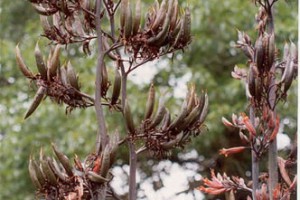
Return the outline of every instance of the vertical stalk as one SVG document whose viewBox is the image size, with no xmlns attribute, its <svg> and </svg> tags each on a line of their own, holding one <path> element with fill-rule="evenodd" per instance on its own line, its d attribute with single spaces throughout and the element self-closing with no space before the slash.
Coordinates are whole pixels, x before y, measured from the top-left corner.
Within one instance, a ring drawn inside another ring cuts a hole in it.
<svg viewBox="0 0 300 200">
<path fill-rule="evenodd" d="M 259 187 L 259 179 L 258 181 L 259 175 L 259 161 L 256 154 L 254 150 L 252 148 L 251 152 L 252 170 L 252 191 L 253 189 L 252 195 L 252 199 L 255 200 L 256 200 L 256 198 L 255 194 Z M 249 111 L 250 119 L 251 123 L 254 124 L 255 118 L 255 114 L 253 106 L 251 106 Z M 251 147 L 254 148 L 255 148 L 255 146 Z"/>
<path fill-rule="evenodd" d="M 96 73 L 95 92 L 95 107 L 97 119 L 98 128 L 97 132 L 96 147 L 96 153 L 99 154 L 102 148 L 104 148 L 107 143 L 108 139 L 107 133 L 104 116 L 103 112 L 103 108 L 101 102 L 101 91 L 102 73 L 104 62 L 103 57 L 104 59 L 104 53 L 102 47 L 102 43 L 101 22 L 101 17 L 100 19 L 101 12 L 102 2 L 101 0 L 97 0 L 96 3 L 96 16 L 95 21 L 96 25 L 97 41 L 98 56 L 97 61 Z"/>
<path fill-rule="evenodd" d="M 273 191 L 276 187 L 278 183 L 278 174 L 277 159 L 278 155 L 277 148 L 277 138 L 275 138 L 270 144 L 268 148 L 268 159 L 269 179 L 269 200 L 273 200 Z M 268 0 L 268 5 L 270 6 L 268 11 L 267 30 L 268 34 L 275 34 L 274 27 L 274 17 L 273 13 L 274 13 L 273 5 L 274 0 Z M 275 82 L 275 78 L 273 75 L 270 82 L 269 104 L 270 102 L 271 109 L 274 109 L 274 113 L 276 113 L 275 110 L 276 87 L 272 87 L 272 84 L 273 86 Z M 275 67 L 273 62 L 273 65 L 271 69 L 271 73 L 275 73 Z"/>
</svg>

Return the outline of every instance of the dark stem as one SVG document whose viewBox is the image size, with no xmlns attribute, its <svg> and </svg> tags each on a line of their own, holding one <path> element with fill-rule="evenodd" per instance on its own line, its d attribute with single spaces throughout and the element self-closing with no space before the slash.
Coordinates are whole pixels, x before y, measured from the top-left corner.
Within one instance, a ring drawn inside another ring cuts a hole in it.
<svg viewBox="0 0 300 200">
<path fill-rule="evenodd" d="M 101 102 L 101 91 L 102 73 L 104 62 L 103 57 L 104 59 L 104 53 L 102 47 L 102 42 L 101 21 L 101 17 L 100 19 L 101 11 L 101 6 L 102 2 L 101 0 L 97 0 L 96 5 L 96 22 L 97 44 L 98 54 L 96 72 L 95 93 L 95 107 L 97 119 L 98 128 L 97 132 L 96 147 L 96 153 L 99 155 L 102 149 L 106 146 L 108 139 L 104 116 L 103 112 L 103 108 Z"/>
<path fill-rule="evenodd" d="M 276 187 L 278 183 L 278 174 L 277 159 L 278 155 L 277 148 L 277 138 L 276 138 L 270 143 L 268 151 L 268 159 L 269 179 L 269 200 L 273 200 L 273 192 Z M 274 12 L 273 8 L 275 0 L 268 0 L 268 2 L 270 6 L 268 9 L 268 11 L 267 30 L 268 34 L 275 34 L 274 27 L 274 18 L 273 14 Z M 276 92 L 276 87 L 270 87 L 269 100 L 271 108 L 269 109 L 274 109 L 274 115 L 276 116 L 275 108 Z M 276 72 L 275 71 L 275 63 L 273 63 L 273 65 L 270 73 Z M 275 82 L 275 78 L 273 75 L 270 84 L 272 86 Z"/>
<path fill-rule="evenodd" d="M 254 149 L 251 150 L 252 166 L 252 199 L 255 200 L 256 200 L 256 198 L 255 194 L 259 187 L 259 158 L 258 160 L 257 155 Z M 254 124 L 255 120 L 255 114 L 254 109 L 255 109 L 252 105 L 249 112 L 250 118 L 251 123 Z M 253 144 L 252 148 L 257 148 L 255 146 L 255 142 L 254 140 L 254 146 Z"/>
</svg>

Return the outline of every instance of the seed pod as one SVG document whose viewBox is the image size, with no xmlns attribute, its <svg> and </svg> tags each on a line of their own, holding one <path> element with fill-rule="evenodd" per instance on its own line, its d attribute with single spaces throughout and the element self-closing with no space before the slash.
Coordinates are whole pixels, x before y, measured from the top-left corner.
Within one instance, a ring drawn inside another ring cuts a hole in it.
<svg viewBox="0 0 300 200">
<path fill-rule="evenodd" d="M 35 172 L 38 182 L 43 186 L 45 185 L 46 181 L 46 180 L 40 168 L 39 167 L 39 166 L 35 160 L 32 160 L 32 165 L 33 169 Z"/>
<path fill-rule="evenodd" d="M 176 138 L 167 142 L 162 143 L 161 146 L 163 149 L 168 150 L 174 147 L 180 142 L 184 135 L 183 131 L 182 133 L 181 131 L 176 137 Z"/>
<path fill-rule="evenodd" d="M 151 83 L 148 94 L 148 98 L 146 103 L 146 107 L 144 119 L 148 119 L 150 118 L 152 114 L 154 109 L 155 99 L 155 89 L 153 83 Z"/>
<path fill-rule="evenodd" d="M 158 109 L 157 110 L 156 114 L 153 119 L 151 119 L 152 122 L 149 127 L 151 130 L 151 128 L 155 128 L 156 126 L 160 124 L 163 119 L 166 112 L 166 109 L 164 105 L 164 104 L 162 97 L 159 101 Z"/>
<path fill-rule="evenodd" d="M 173 0 L 175 1 L 172 6 L 172 15 L 170 23 L 170 30 L 174 30 L 175 29 L 178 17 L 178 0 Z"/>
<path fill-rule="evenodd" d="M 63 85 L 65 86 L 69 85 L 69 81 L 67 75 L 66 65 L 64 64 L 63 66 L 59 68 L 59 71 L 60 79 Z"/>
<path fill-rule="evenodd" d="M 270 36 L 269 34 L 268 41 L 268 55 L 267 60 L 268 58 L 267 70 L 269 71 L 271 68 L 274 62 L 275 56 L 275 37 L 273 32 Z"/>
<path fill-rule="evenodd" d="M 165 18 L 167 11 L 167 1 L 165 0 L 163 0 L 157 13 L 155 19 L 153 23 L 152 22 L 151 30 L 155 31 L 158 27 L 162 25 L 166 17 Z"/>
<path fill-rule="evenodd" d="M 102 79 L 101 86 L 103 88 L 103 92 L 105 92 L 101 95 L 104 96 L 105 96 L 106 92 L 106 91 L 108 88 L 110 84 L 108 80 L 108 76 L 107 69 L 105 63 L 103 63 L 102 72 L 101 71 L 102 75 Z"/>
<path fill-rule="evenodd" d="M 47 80 L 47 68 L 44 62 L 43 57 L 39 48 L 38 42 L 37 41 L 35 48 L 35 57 L 37 68 L 39 72 L 41 75 L 42 79 Z"/>
<path fill-rule="evenodd" d="M 48 74 L 48 80 L 50 81 L 52 77 L 56 76 L 57 74 L 57 70 L 60 64 L 59 58 L 60 52 L 60 46 L 58 43 L 55 47 L 54 51 L 50 59 L 49 65 L 48 67 L 48 71 L 47 76 Z"/>
<path fill-rule="evenodd" d="M 254 60 L 256 63 L 256 65 L 260 73 L 263 73 L 264 69 L 263 62 L 264 64 L 264 58 L 265 54 L 264 56 L 263 41 L 262 41 L 263 39 L 261 35 L 257 40 L 255 44 L 255 55 Z"/>
<path fill-rule="evenodd" d="M 69 82 L 71 86 L 78 90 L 80 90 L 79 84 L 78 82 L 78 78 L 72 65 L 70 61 L 68 61 L 66 72 L 67 72 L 67 76 L 68 84 Z"/>
<path fill-rule="evenodd" d="M 47 158 L 44 157 L 41 161 L 40 159 L 41 166 L 41 170 L 42 168 L 43 173 L 45 176 L 46 180 L 48 180 L 51 185 L 56 186 L 58 183 L 54 174 L 51 168 L 50 167 L 49 162 L 48 164 Z"/>
<path fill-rule="evenodd" d="M 192 85 L 189 90 L 188 94 L 187 95 L 187 111 L 190 112 L 191 112 L 191 111 L 195 105 L 195 85 Z"/>
<path fill-rule="evenodd" d="M 120 25 L 122 29 L 125 29 L 125 24 L 127 8 L 129 3 L 127 2 L 130 0 L 121 0 L 120 11 Z"/>
<path fill-rule="evenodd" d="M 19 45 L 17 45 L 15 50 L 16 52 L 16 60 L 19 67 L 24 76 L 28 78 L 33 78 L 34 76 L 33 74 L 26 65 L 22 57 L 19 47 Z"/>
<path fill-rule="evenodd" d="M 184 31 L 183 30 L 182 40 L 184 45 L 188 43 L 191 39 L 191 15 L 190 11 L 188 7 L 186 7 L 185 10 L 184 18 L 185 20 L 184 19 L 183 29 Z"/>
<path fill-rule="evenodd" d="M 53 32 L 52 31 L 52 27 L 49 22 L 47 17 L 46 16 L 40 15 L 40 21 L 43 29 L 46 34 L 49 33 Z"/>
<path fill-rule="evenodd" d="M 255 63 L 250 63 L 250 67 L 249 68 L 247 86 L 248 84 L 249 91 L 252 97 L 253 96 L 254 98 L 255 94 L 255 79 L 258 78 L 257 75 Z"/>
<path fill-rule="evenodd" d="M 184 120 L 185 127 L 183 129 L 187 128 L 189 126 L 194 123 L 198 119 L 200 115 L 202 110 L 200 109 L 200 105 L 196 105 L 198 106 L 195 106 L 191 112 L 189 114 Z"/>
<path fill-rule="evenodd" d="M 114 79 L 113 90 L 111 100 L 111 105 L 112 105 L 116 104 L 119 98 L 121 89 L 121 76 L 119 71 L 116 67 L 115 71 L 115 75 Z"/>
<path fill-rule="evenodd" d="M 256 77 L 258 78 L 255 78 L 255 94 L 254 96 L 256 101 L 259 102 L 261 101 L 262 95 L 263 85 L 262 81 L 260 77 Z"/>
<path fill-rule="evenodd" d="M 27 119 L 37 108 L 39 106 L 45 95 L 47 90 L 45 87 L 41 86 L 40 86 L 35 95 L 32 102 L 25 115 L 24 119 Z"/>
<path fill-rule="evenodd" d="M 129 105 L 128 101 L 126 101 L 125 104 L 124 112 L 124 116 L 127 128 L 130 134 L 134 134 L 135 132 L 135 128 L 134 123 L 132 117 L 132 116 Z"/>
<path fill-rule="evenodd" d="M 132 35 L 137 35 L 135 34 L 139 31 L 141 20 L 141 0 L 137 0 L 136 2 L 135 13 L 133 21 Z"/>
<path fill-rule="evenodd" d="M 113 136 L 111 144 L 110 157 L 110 166 L 112 166 L 115 161 L 116 153 L 119 145 L 118 145 L 120 137 L 118 131 L 117 133 L 117 130 Z"/>
<path fill-rule="evenodd" d="M 108 172 L 110 167 L 110 149 L 109 145 L 106 145 L 106 146 L 104 150 L 102 155 L 102 159 L 100 171 L 100 175 L 103 177 L 107 177 Z"/>
<path fill-rule="evenodd" d="M 126 11 L 125 19 L 124 32 L 124 38 L 127 39 L 132 35 L 132 11 L 130 3 L 130 0 L 129 0 L 127 4 Z"/>
<path fill-rule="evenodd" d="M 31 4 L 36 11 L 41 15 L 49 16 L 52 15 L 58 11 L 55 7 L 50 8 L 46 8 L 40 5 L 33 3 L 31 3 Z"/>
<path fill-rule="evenodd" d="M 298 53 L 297 46 L 292 42 L 291 41 L 290 50 L 290 55 L 291 59 L 295 62 L 297 62 L 298 57 Z"/>
<path fill-rule="evenodd" d="M 37 189 L 41 189 L 42 187 L 40 183 L 37 178 L 36 172 L 35 171 L 35 167 L 33 166 L 33 162 L 31 156 L 30 156 L 28 168 L 30 177 L 33 183 Z"/>
<path fill-rule="evenodd" d="M 166 130 L 169 125 L 170 125 L 171 121 L 171 116 L 169 111 L 166 107 L 166 111 L 163 119 L 161 123 L 161 128 L 162 130 Z"/>
<path fill-rule="evenodd" d="M 58 150 L 54 143 L 52 143 L 52 148 L 58 159 L 62 165 L 68 175 L 68 176 L 72 177 L 73 176 L 73 172 L 72 167 L 70 161 L 68 157 Z"/>
<path fill-rule="evenodd" d="M 49 164 L 49 165 L 54 173 L 60 180 L 65 181 L 67 180 L 67 175 L 63 172 L 59 166 L 59 165 L 55 159 L 53 158 L 48 157 L 47 159 Z"/>
<path fill-rule="evenodd" d="M 169 130 L 175 129 L 176 127 L 182 123 L 183 123 L 185 116 L 186 118 L 187 112 L 187 103 L 185 100 L 182 105 L 181 110 L 177 117 L 172 121 L 169 127 Z"/>
<path fill-rule="evenodd" d="M 286 93 L 290 87 L 292 83 L 294 75 L 294 64 L 293 60 L 291 60 L 285 65 L 285 69 L 284 72 L 282 76 L 281 82 L 283 83 L 283 92 Z"/>
<path fill-rule="evenodd" d="M 282 61 L 283 59 L 283 61 L 287 61 L 289 57 L 290 53 L 290 46 L 286 41 L 285 43 L 283 53 Z"/>
<path fill-rule="evenodd" d="M 205 93 L 205 102 L 203 108 L 201 112 L 201 114 L 199 118 L 198 123 L 201 124 L 203 123 L 208 113 L 209 107 L 209 99 L 207 93 Z"/>
<path fill-rule="evenodd" d="M 107 179 L 96 173 L 92 171 L 88 171 L 87 178 L 88 176 L 88 179 L 94 182 L 99 183 L 104 183 L 109 181 L 109 179 Z"/>
</svg>

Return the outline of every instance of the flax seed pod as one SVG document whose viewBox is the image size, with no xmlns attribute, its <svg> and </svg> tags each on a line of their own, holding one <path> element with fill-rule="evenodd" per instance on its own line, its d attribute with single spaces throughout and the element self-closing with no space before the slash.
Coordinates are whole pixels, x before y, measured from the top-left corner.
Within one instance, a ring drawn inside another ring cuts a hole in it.
<svg viewBox="0 0 300 200">
<path fill-rule="evenodd" d="M 60 167 L 55 158 L 51 157 L 53 158 L 47 158 L 48 160 L 48 162 L 51 168 L 54 173 L 60 180 L 65 181 L 67 180 L 67 176 L 64 172 Z"/>
<path fill-rule="evenodd" d="M 109 179 L 107 179 L 96 173 L 92 171 L 88 171 L 87 175 L 88 179 L 92 181 L 93 182 L 100 183 L 104 183 L 109 181 Z"/>
<path fill-rule="evenodd" d="M 19 68 L 25 77 L 29 78 L 33 78 L 34 76 L 33 74 L 26 65 L 22 57 L 19 47 L 19 45 L 17 45 L 15 50 L 16 52 L 16 60 L 19 67 Z"/>
<path fill-rule="evenodd" d="M 168 3 L 167 5 L 167 0 L 163 0 L 161 3 L 159 10 L 157 12 L 155 19 L 150 28 L 151 28 L 151 30 L 155 31 L 158 27 L 162 25 L 166 17 L 167 9 Z"/>
<path fill-rule="evenodd" d="M 35 167 L 33 165 L 32 157 L 30 156 L 28 168 L 30 177 L 33 183 L 37 189 L 41 189 L 42 187 L 41 183 L 38 181 L 37 176 L 35 171 Z"/>
<path fill-rule="evenodd" d="M 130 0 L 121 0 L 120 11 L 120 25 L 123 30 L 125 27 L 126 14 L 127 14 L 126 12 L 128 4 L 128 1 Z"/>
<path fill-rule="evenodd" d="M 205 93 L 205 102 L 201 112 L 201 115 L 200 115 L 198 123 L 201 124 L 203 123 L 208 113 L 209 109 L 209 99 L 207 93 Z"/>
<path fill-rule="evenodd" d="M 257 40 L 255 44 L 255 55 L 254 60 L 256 63 L 256 65 L 258 69 L 259 73 L 261 73 L 262 74 L 264 70 L 264 60 L 265 54 L 264 56 L 263 41 L 262 41 L 263 39 L 261 35 Z"/>
<path fill-rule="evenodd" d="M 282 76 L 281 82 L 283 83 L 283 92 L 286 93 L 290 87 L 292 83 L 294 76 L 294 64 L 293 60 L 290 59 L 285 66 L 284 72 Z"/>
<path fill-rule="evenodd" d="M 135 4 L 136 2 L 135 13 L 133 19 L 133 23 L 132 34 L 133 36 L 136 35 L 140 28 L 141 18 L 141 0 L 136 0 Z"/>
<path fill-rule="evenodd" d="M 174 0 L 174 2 L 172 6 L 173 8 L 172 7 L 173 12 L 172 10 L 172 15 L 170 23 L 170 30 L 174 30 L 175 29 L 178 18 L 178 0 Z"/>
<path fill-rule="evenodd" d="M 176 134 L 176 138 L 167 142 L 162 143 L 161 146 L 163 149 L 167 150 L 171 149 L 177 145 L 181 140 L 183 138 L 184 134 L 185 133 L 181 132 L 177 135 Z"/>
<path fill-rule="evenodd" d="M 169 131 L 170 130 L 174 129 L 184 121 L 184 119 L 187 115 L 187 103 L 185 100 L 182 105 L 181 110 L 177 117 L 172 121 L 169 127 Z"/>
<path fill-rule="evenodd" d="M 48 71 L 47 76 L 48 74 L 48 80 L 49 80 L 53 79 L 51 78 L 57 75 L 57 70 L 60 65 L 60 59 L 59 61 L 60 52 L 60 48 L 61 48 L 59 44 L 57 44 L 49 61 Z"/>
<path fill-rule="evenodd" d="M 126 8 L 125 20 L 124 29 L 124 38 L 127 39 L 132 35 L 132 29 L 133 23 L 132 16 L 132 12 L 130 0 L 128 0 L 128 2 Z"/>
<path fill-rule="evenodd" d="M 121 76 L 119 71 L 116 67 L 115 71 L 115 75 L 114 79 L 113 90 L 111 100 L 111 105 L 112 105 L 116 104 L 119 98 L 121 89 Z"/>
<path fill-rule="evenodd" d="M 126 101 L 125 104 L 124 112 L 124 116 L 126 124 L 126 126 L 128 130 L 128 131 L 130 134 L 134 134 L 135 132 L 135 128 L 134 123 L 132 117 L 132 116 L 129 105 L 128 101 Z"/>
<path fill-rule="evenodd" d="M 63 66 L 59 68 L 59 73 L 60 79 L 61 81 L 64 86 L 68 86 L 69 85 L 69 81 L 67 75 L 66 65 L 64 64 Z"/>
<path fill-rule="evenodd" d="M 144 119 L 148 119 L 150 118 L 152 114 L 154 109 L 155 99 L 155 89 L 153 83 L 151 83 L 148 94 L 147 102 L 146 103 L 146 107 Z"/>
<path fill-rule="evenodd" d="M 80 90 L 79 84 L 78 81 L 78 76 L 77 76 L 75 71 L 70 61 L 68 61 L 66 72 L 68 83 L 73 87 L 78 90 Z"/>
<path fill-rule="evenodd" d="M 249 90 L 250 93 L 252 97 L 255 97 L 255 79 L 258 78 L 256 73 L 256 69 L 254 68 L 256 68 L 255 63 L 250 63 L 250 65 L 248 75 L 248 79 L 247 83 Z"/>
<path fill-rule="evenodd" d="M 39 106 L 45 95 L 47 90 L 45 87 L 41 86 L 40 86 L 35 95 L 32 102 L 25 115 L 24 119 L 27 119 L 37 108 Z"/>
<path fill-rule="evenodd" d="M 106 146 L 103 152 L 102 156 L 102 160 L 100 170 L 100 174 L 101 176 L 106 178 L 110 167 L 110 149 L 109 145 L 106 145 Z"/>
<path fill-rule="evenodd" d="M 275 59 L 275 37 L 273 32 L 270 36 L 269 34 L 268 41 L 268 55 L 267 60 L 268 58 L 267 70 L 269 71 L 271 69 Z"/>
<path fill-rule="evenodd" d="M 37 41 L 35 48 L 34 54 L 35 54 L 36 65 L 39 72 L 42 78 L 42 79 L 47 80 L 47 68 L 44 61 L 43 56 L 40 50 L 38 42 Z"/>
<path fill-rule="evenodd" d="M 73 176 L 73 172 L 72 167 L 70 161 L 68 157 L 58 150 L 54 143 L 52 143 L 52 148 L 55 154 L 65 170 L 68 176 L 72 177 Z"/>
<path fill-rule="evenodd" d="M 163 119 L 166 112 L 166 108 L 165 108 L 163 99 L 161 98 L 159 101 L 158 109 L 157 110 L 155 116 L 151 119 L 151 123 L 149 127 L 150 129 L 153 128 L 154 128 L 161 123 Z"/>
<path fill-rule="evenodd" d="M 47 160 L 48 159 L 44 157 L 42 160 L 40 160 L 42 170 L 44 175 L 51 185 L 56 186 L 58 183 L 53 171 L 52 170 Z"/>
<path fill-rule="evenodd" d="M 43 173 L 40 168 L 37 162 L 35 161 L 37 160 L 32 159 L 32 163 L 33 171 L 34 169 L 38 182 L 42 185 L 40 186 L 44 186 L 46 184 L 46 180 L 43 174 Z"/>
</svg>

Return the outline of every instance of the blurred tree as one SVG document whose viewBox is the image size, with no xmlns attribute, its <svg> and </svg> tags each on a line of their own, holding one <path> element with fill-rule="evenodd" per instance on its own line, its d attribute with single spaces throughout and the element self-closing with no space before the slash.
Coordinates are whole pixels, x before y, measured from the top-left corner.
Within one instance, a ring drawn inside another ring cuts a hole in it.
<svg viewBox="0 0 300 200">
<path fill-rule="evenodd" d="M 39 22 L 39 18 L 27 1 L 16 1 L 2 0 L 0 8 L 1 17 L 0 30 L 1 40 L 0 83 L 1 98 L 0 103 L 0 129 L 1 163 L 0 167 L 1 185 L 0 199 L 11 199 L 13 193 L 13 199 L 33 199 L 33 187 L 30 181 L 27 170 L 28 157 L 42 146 L 49 147 L 50 142 L 53 141 L 63 148 L 62 150 L 72 157 L 75 153 L 80 156 L 90 151 L 90 146 L 94 145 L 93 139 L 96 133 L 95 116 L 93 109 L 75 110 L 73 114 L 66 116 L 62 110 L 47 99 L 40 108 L 34 113 L 34 117 L 24 121 L 23 117 L 26 109 L 29 105 L 34 93 L 28 93 L 32 86 L 21 75 L 16 66 L 14 50 L 16 44 L 21 41 L 21 48 L 26 58 L 33 58 L 26 61 L 29 66 L 34 66 L 33 50 L 35 43 L 42 31 Z M 253 25 L 255 9 L 251 9 L 249 2 L 232 0 L 222 1 L 215 0 L 207 1 L 190 0 L 189 4 L 192 9 L 192 21 L 193 41 L 185 54 L 176 53 L 171 59 L 152 66 L 158 71 L 153 80 L 155 84 L 176 89 L 180 83 L 186 84 L 186 79 L 181 79 L 184 75 L 189 74 L 190 82 L 195 82 L 201 88 L 207 91 L 210 97 L 210 112 L 207 119 L 207 127 L 209 131 L 191 143 L 190 149 L 196 149 L 203 158 L 205 162 L 197 160 L 203 166 L 197 170 L 201 173 L 207 173 L 209 167 L 219 167 L 230 174 L 233 168 L 243 171 L 250 170 L 250 166 L 246 160 L 241 167 L 236 160 L 245 159 L 242 155 L 227 159 L 226 162 L 217 154 L 220 147 L 232 146 L 238 136 L 236 132 L 225 129 L 221 123 L 221 117 L 247 108 L 244 91 L 237 81 L 230 78 L 230 73 L 235 64 L 244 65 L 245 59 L 239 51 L 233 47 L 237 37 L 237 29 L 248 31 L 254 29 Z M 285 2 L 281 1 L 276 9 L 276 25 L 280 44 L 289 40 L 297 41 L 297 14 L 298 0 Z M 77 58 L 84 55 L 79 47 L 68 48 L 66 56 L 76 58 L 75 66 L 78 72 L 83 72 L 80 81 L 84 83 L 84 91 L 91 92 L 94 84 L 92 80 L 94 71 L 95 55 L 85 58 Z M 289 123 L 285 132 L 289 135 L 296 133 L 296 122 L 297 114 L 294 109 L 297 104 L 297 91 L 296 84 L 294 84 L 293 94 L 289 95 L 289 104 L 282 105 L 282 115 L 287 117 Z M 129 93 L 146 95 L 132 95 L 139 97 L 132 100 L 135 106 L 131 109 L 142 117 L 148 88 L 148 84 L 136 86 L 129 84 Z M 175 105 L 179 103 L 178 98 L 173 98 L 174 90 L 167 89 L 170 98 L 169 105 L 175 109 Z M 174 153 L 170 159 L 183 165 L 187 162 Z M 121 165 L 128 162 L 124 151 L 120 151 L 119 156 Z M 147 176 L 151 176 L 148 164 L 141 165 Z M 41 38 L 41 45 L 47 45 L 48 39 Z M 145 156 L 140 159 L 149 161 L 149 157 Z M 110 114 L 110 119 L 115 119 L 116 115 Z M 166 65 L 162 68 L 158 65 Z M 45 149 L 46 153 L 51 149 Z"/>
</svg>

